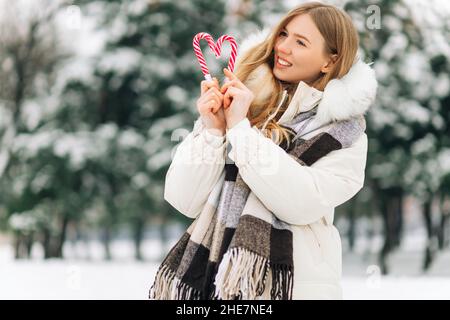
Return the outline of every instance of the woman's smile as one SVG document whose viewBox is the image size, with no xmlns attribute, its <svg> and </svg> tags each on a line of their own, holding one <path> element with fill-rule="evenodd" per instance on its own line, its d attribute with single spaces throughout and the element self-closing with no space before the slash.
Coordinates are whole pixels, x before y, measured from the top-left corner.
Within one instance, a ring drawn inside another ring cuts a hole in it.
<svg viewBox="0 0 450 320">
<path fill-rule="evenodd" d="M 275 55 L 276 62 L 275 64 L 277 68 L 284 69 L 292 66 L 292 64 L 285 60 L 280 58 L 278 55 Z"/>
</svg>

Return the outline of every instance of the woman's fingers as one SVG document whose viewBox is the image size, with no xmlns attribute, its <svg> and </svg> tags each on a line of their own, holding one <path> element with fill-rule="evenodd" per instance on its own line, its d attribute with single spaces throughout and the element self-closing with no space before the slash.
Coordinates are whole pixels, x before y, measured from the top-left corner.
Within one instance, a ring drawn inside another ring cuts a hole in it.
<svg viewBox="0 0 450 320">
<path fill-rule="evenodd" d="M 213 81 L 205 80 L 201 81 L 201 94 L 203 94 L 208 90 L 213 87 L 219 88 L 219 84 L 217 78 L 213 78 Z"/>
<path fill-rule="evenodd" d="M 213 108 L 217 106 L 220 106 L 221 104 L 220 100 L 215 96 L 212 96 L 207 100 L 209 104 L 210 105 L 208 106 Z"/>
<path fill-rule="evenodd" d="M 222 93 L 226 92 L 229 87 L 232 86 L 245 90 L 246 88 L 244 84 L 238 80 L 231 80 L 224 84 L 220 90 L 221 94 Z"/>
<path fill-rule="evenodd" d="M 214 103 L 213 107 L 212 112 L 215 113 L 222 107 L 222 104 Z"/>
<path fill-rule="evenodd" d="M 213 78 L 213 81 L 202 80 L 201 85 L 201 89 L 202 93 L 199 101 L 204 108 L 209 111 L 215 113 L 222 107 L 223 103 L 223 94 L 219 91 L 220 87 L 217 78 Z"/>
<path fill-rule="evenodd" d="M 227 68 L 225 68 L 223 69 L 225 76 L 230 80 L 223 85 L 220 91 L 223 93 L 226 91 L 229 86 L 233 86 L 243 90 L 246 90 L 247 88 L 239 79 L 238 77 Z"/>
<path fill-rule="evenodd" d="M 227 68 L 223 68 L 223 69 L 225 76 L 231 80 L 235 80 L 236 79 L 238 80 L 237 76 L 233 73 Z"/>
<path fill-rule="evenodd" d="M 217 102 L 212 100 L 210 100 L 207 106 L 208 106 L 208 110 L 211 112 L 214 112 L 214 109 L 217 104 Z"/>
<path fill-rule="evenodd" d="M 230 87 L 226 92 L 224 95 L 224 103 L 223 101 L 224 108 L 228 108 L 231 103 L 231 101 L 235 96 L 237 94 L 242 90 L 240 90 L 234 87 Z"/>
<path fill-rule="evenodd" d="M 221 94 L 217 88 L 214 87 L 209 89 L 199 98 L 203 100 L 210 99 L 213 97 L 217 97 L 220 101 L 221 100 L 223 99 L 223 95 Z"/>
<path fill-rule="evenodd" d="M 223 102 L 223 95 L 222 95 L 219 93 L 217 88 L 210 88 L 212 89 L 208 90 L 204 96 L 204 99 L 208 105 L 209 109 L 212 105 L 214 108 L 214 112 L 218 110 L 217 109 L 221 107 Z M 215 103 L 211 103 L 212 100 Z"/>
<path fill-rule="evenodd" d="M 205 80 L 201 81 L 201 95 L 202 95 L 208 90 L 210 86 L 210 82 Z"/>
<path fill-rule="evenodd" d="M 211 88 L 210 90 L 212 95 L 213 93 L 216 97 L 217 96 L 221 101 L 223 97 L 223 94 L 219 92 L 219 90 L 218 89 L 214 87 L 215 88 Z"/>
</svg>

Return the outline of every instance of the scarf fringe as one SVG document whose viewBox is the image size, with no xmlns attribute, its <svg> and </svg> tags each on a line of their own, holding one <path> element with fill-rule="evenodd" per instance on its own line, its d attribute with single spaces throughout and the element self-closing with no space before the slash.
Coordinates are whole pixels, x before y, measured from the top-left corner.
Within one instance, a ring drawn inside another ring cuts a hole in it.
<svg viewBox="0 0 450 320">
<path fill-rule="evenodd" d="M 277 265 L 272 265 L 272 284 L 271 295 L 272 299 L 277 300 L 292 300 L 293 282 L 293 270 L 292 266 L 281 264 Z"/>
<path fill-rule="evenodd" d="M 156 274 L 154 282 L 150 289 L 149 294 L 149 298 L 153 300 L 201 300 L 201 292 L 194 288 L 184 283 L 176 276 L 175 272 L 170 269 L 165 265 L 162 265 Z"/>
<path fill-rule="evenodd" d="M 269 289 L 271 299 L 292 299 L 293 277 L 293 271 L 291 266 L 283 265 L 275 265 L 271 266 L 269 260 L 247 249 L 240 247 L 236 247 L 227 251 L 224 255 L 218 269 L 215 279 L 215 294 L 214 299 L 231 300 L 238 299 L 251 300 L 255 300 L 263 297 L 264 292 Z M 265 281 L 271 272 L 272 281 Z M 267 284 L 271 288 L 266 288 Z"/>
</svg>

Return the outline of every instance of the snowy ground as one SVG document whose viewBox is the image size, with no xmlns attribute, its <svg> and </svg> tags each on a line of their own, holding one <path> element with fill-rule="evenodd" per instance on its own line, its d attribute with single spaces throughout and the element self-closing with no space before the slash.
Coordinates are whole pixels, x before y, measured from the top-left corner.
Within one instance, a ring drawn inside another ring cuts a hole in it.
<svg viewBox="0 0 450 320">
<path fill-rule="evenodd" d="M 87 248 L 77 248 L 69 245 L 65 247 L 65 254 L 70 258 L 63 261 L 57 260 L 44 261 L 38 257 L 42 254 L 37 247 L 33 249 L 34 260 L 28 261 L 13 261 L 11 246 L 0 245 L 0 300 L 5 299 L 147 299 L 148 291 L 158 266 L 157 262 L 136 262 L 131 258 L 132 248 L 130 243 L 119 241 L 111 246 L 116 259 L 112 262 L 101 261 L 101 245 L 92 243 L 89 251 L 91 260 L 87 260 L 81 254 Z M 420 251 L 405 250 L 393 254 L 389 261 L 391 268 L 391 276 L 380 276 L 374 255 L 351 254 L 345 253 L 343 257 L 343 286 L 345 299 L 450 299 L 450 250 L 442 252 L 426 275 L 421 274 L 420 269 L 422 255 Z M 144 246 L 147 259 L 157 260 L 158 242 L 147 241 Z"/>
<path fill-rule="evenodd" d="M 53 261 L 47 262 L 35 261 L 33 262 L 13 262 L 1 265 L 0 282 L 0 300 L 5 299 L 140 299 L 147 299 L 148 291 L 157 267 L 155 263 L 86 262 L 74 261 Z M 450 278 L 425 276 L 418 277 L 394 276 L 382 277 L 343 276 L 344 299 L 450 299 Z"/>
</svg>

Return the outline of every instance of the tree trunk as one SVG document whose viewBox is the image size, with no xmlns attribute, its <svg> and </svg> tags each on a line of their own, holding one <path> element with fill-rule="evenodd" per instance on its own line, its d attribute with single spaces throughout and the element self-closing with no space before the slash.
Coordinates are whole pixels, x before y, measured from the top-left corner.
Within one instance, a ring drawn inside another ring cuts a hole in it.
<svg viewBox="0 0 450 320">
<path fill-rule="evenodd" d="M 105 255 L 105 260 L 112 260 L 111 249 L 110 251 L 111 233 L 111 226 L 107 225 L 106 225 L 103 230 L 103 235 L 102 239 Z"/>
<path fill-rule="evenodd" d="M 387 197 L 381 197 L 381 202 L 380 204 L 381 208 L 381 212 L 383 220 L 384 234 L 384 241 L 379 257 L 379 262 L 382 274 L 385 275 L 389 273 L 387 262 L 388 255 L 390 251 L 392 246 L 391 241 L 391 236 L 389 218 L 389 207 L 386 202 L 389 201 Z"/>
<path fill-rule="evenodd" d="M 394 244 L 397 249 L 400 245 L 403 232 L 403 211 L 404 191 L 400 188 L 399 188 L 395 198 L 394 199 L 394 207 L 393 209 L 395 213 L 395 219 L 394 232 L 393 236 L 395 240 Z"/>
<path fill-rule="evenodd" d="M 59 236 L 54 240 L 56 240 L 55 257 L 59 258 L 63 258 L 63 248 L 66 238 L 67 231 L 67 227 L 69 222 L 69 218 L 66 214 L 63 216 L 63 220 L 61 226 L 61 230 Z"/>
<path fill-rule="evenodd" d="M 430 267 L 434 259 L 435 255 L 434 241 L 435 237 L 435 231 L 432 214 L 432 208 L 433 198 L 432 196 L 427 199 L 423 205 L 423 217 L 424 217 L 427 234 L 427 242 L 424 255 L 424 259 L 422 269 L 423 271 L 427 271 Z"/>
<path fill-rule="evenodd" d="M 388 274 L 389 271 L 387 262 L 388 256 L 394 248 L 398 247 L 400 243 L 403 221 L 402 214 L 403 190 L 398 187 L 394 187 L 385 190 L 381 190 L 382 194 L 380 194 L 380 209 L 383 220 L 384 232 L 385 237 L 383 246 L 380 252 L 379 259 L 382 274 Z"/>
<path fill-rule="evenodd" d="M 136 219 L 134 223 L 133 230 L 133 235 L 135 251 L 135 259 L 139 261 L 143 261 L 142 253 L 141 250 L 141 246 L 145 228 L 145 224 L 143 220 L 144 219 Z"/>
<path fill-rule="evenodd" d="M 356 221 L 355 216 L 356 202 L 357 201 L 353 200 L 349 202 L 348 211 L 348 217 L 349 225 L 347 234 L 349 247 L 349 251 L 353 252 L 355 243 Z"/>
<path fill-rule="evenodd" d="M 23 251 L 23 237 L 20 231 L 16 231 L 14 234 L 14 249 L 15 255 L 14 253 L 15 259 L 20 259 L 24 258 Z"/>
<path fill-rule="evenodd" d="M 44 229 L 43 232 L 43 239 L 42 243 L 44 250 L 44 259 L 48 259 L 51 257 L 50 250 L 50 240 L 51 242 L 50 232 L 48 229 Z"/>
<path fill-rule="evenodd" d="M 25 254 L 28 259 L 31 259 L 32 248 L 34 241 L 34 234 L 35 233 L 31 232 L 27 235 L 26 234 L 25 245 Z"/>
<path fill-rule="evenodd" d="M 450 214 L 446 206 L 446 201 L 448 200 L 445 193 L 443 191 L 440 195 L 439 202 L 440 220 L 438 232 L 437 237 L 438 235 L 438 245 L 440 250 L 443 250 L 448 244 L 449 240 L 447 234 L 447 230 L 448 218 Z"/>
<path fill-rule="evenodd" d="M 59 258 L 58 251 L 57 240 L 54 235 L 52 235 L 50 231 L 46 230 L 44 233 L 44 239 L 43 243 L 44 247 L 44 259 L 57 258 Z"/>
</svg>

